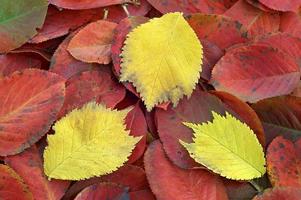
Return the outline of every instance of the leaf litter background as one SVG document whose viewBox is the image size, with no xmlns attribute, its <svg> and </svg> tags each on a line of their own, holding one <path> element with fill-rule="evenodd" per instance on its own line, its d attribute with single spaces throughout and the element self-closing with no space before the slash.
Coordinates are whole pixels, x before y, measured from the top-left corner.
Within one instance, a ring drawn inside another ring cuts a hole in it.
<svg viewBox="0 0 301 200">
<path fill-rule="evenodd" d="M 278 0 L 200 0 L 196 1 L 172 0 L 142 0 L 138 1 L 124 0 L 86 0 L 82 1 L 68 0 L 2 0 L 0 11 L 0 153 L 1 158 L 0 173 L 0 199 L 111 199 L 152 200 L 253 199 L 273 200 L 280 199 L 301 199 L 301 84 L 300 80 L 301 54 L 301 0 L 282 1 Z M 148 113 L 132 83 L 119 83 L 121 60 L 119 56 L 127 34 L 134 28 L 154 17 L 159 17 L 163 14 L 177 11 L 183 12 L 187 21 L 197 35 L 203 46 L 203 68 L 199 82 L 191 97 L 181 99 L 176 108 L 164 102 Z M 121 109 L 133 106 L 126 118 L 126 126 L 132 136 L 143 136 L 126 164 L 113 173 L 75 182 L 49 179 L 44 175 L 42 154 L 46 145 L 46 134 L 53 134 L 51 128 L 54 122 L 75 108 L 79 108 L 93 100 L 112 108 Z M 228 112 L 251 127 L 265 150 L 267 162 L 267 175 L 256 181 L 262 192 L 256 191 L 249 183 L 227 180 L 207 170 L 192 159 L 178 141 L 192 142 L 192 130 L 183 125 L 182 120 L 197 123 L 212 120 L 211 110 L 222 115 Z"/>
</svg>

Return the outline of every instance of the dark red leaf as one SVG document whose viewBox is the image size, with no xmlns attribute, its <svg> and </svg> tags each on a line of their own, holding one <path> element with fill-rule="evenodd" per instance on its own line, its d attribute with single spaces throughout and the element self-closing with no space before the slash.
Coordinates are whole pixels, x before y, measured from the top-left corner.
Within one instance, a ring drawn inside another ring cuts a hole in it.
<svg viewBox="0 0 301 200">
<path fill-rule="evenodd" d="M 71 56 L 67 50 L 68 45 L 70 41 L 74 34 L 72 34 L 66 38 L 60 45 L 55 52 L 51 59 L 50 71 L 56 73 L 60 75 L 66 79 L 68 79 L 77 74 L 82 73 L 80 72 L 101 68 L 99 67 L 104 67 L 97 64 L 91 64 L 82 62 L 75 59 Z"/>
<path fill-rule="evenodd" d="M 136 144 L 136 146 L 132 152 L 131 156 L 129 158 L 128 163 L 133 163 L 139 159 L 143 154 L 145 150 L 146 146 L 147 126 L 144 114 L 140 106 L 140 102 L 141 101 L 137 102 L 134 108 L 130 111 L 126 117 L 125 121 L 127 130 L 130 130 L 130 135 L 137 137 L 138 136 L 143 136 L 140 141 Z"/>
<path fill-rule="evenodd" d="M 0 164 L 0 199 L 5 200 L 33 200 L 33 197 L 29 190 L 27 185 L 23 182 L 22 178 L 13 170 L 7 166 L 5 165 Z"/>
<path fill-rule="evenodd" d="M 52 123 L 56 120 L 58 112 L 63 104 L 65 91 L 65 80 L 53 73 L 35 69 L 29 69 L 22 72 L 17 72 L 8 77 L 4 78 L 0 80 L 0 96 L 4 98 L 0 98 L 0 136 L 0 156 L 13 155 L 19 153 L 41 139 L 43 135 L 47 133 Z"/>
<path fill-rule="evenodd" d="M 257 103 L 252 105 L 253 110 L 254 109 L 261 120 L 264 127 L 266 138 L 266 144 L 269 144 L 276 136 L 281 135 L 288 139 L 295 140 L 301 136 L 301 97 L 285 96 L 282 97 L 277 97 L 264 100 L 260 101 Z"/>
<path fill-rule="evenodd" d="M 97 183 L 104 182 L 110 182 L 118 184 L 129 188 L 129 191 L 137 191 L 147 189 L 148 185 L 145 173 L 143 169 L 139 167 L 132 165 L 125 165 L 119 169 L 111 174 L 99 177 L 97 177 L 86 180 L 79 181 L 72 185 L 68 191 L 67 192 L 63 199 L 66 200 L 71 199 L 80 192 L 84 188 Z"/>
<path fill-rule="evenodd" d="M 231 19 L 231 18 L 221 15 L 214 15 L 198 14 L 194 14 L 186 17 L 188 22 L 193 29 L 196 33 L 198 37 L 201 41 L 205 39 L 212 43 L 216 45 L 222 50 L 231 46 L 235 44 L 240 43 L 247 41 L 247 35 L 245 27 L 237 21 Z"/>
<path fill-rule="evenodd" d="M 216 90 L 228 92 L 236 96 L 245 101 L 254 102 L 266 98 L 288 94 L 294 90 L 298 83 L 300 78 L 300 69 L 293 58 L 278 50 L 270 46 L 257 44 L 241 45 L 226 52 L 225 56 L 221 58 L 214 68 L 210 82 L 214 86 Z"/>
<path fill-rule="evenodd" d="M 41 68 L 42 63 L 41 60 L 31 55 L 25 54 L 6 54 L 4 55 L 0 55 L 0 77 L 7 76 L 13 73 L 13 72 L 23 70 L 29 68 Z"/>
<path fill-rule="evenodd" d="M 301 178 L 300 180 L 301 174 L 301 138 L 294 143 L 289 140 L 285 139 L 281 136 L 277 136 L 271 143 L 268 147 L 267 154 L 267 171 L 271 182 L 274 187 L 281 187 L 286 186 L 297 187 L 301 188 Z"/>
<path fill-rule="evenodd" d="M 257 0 L 246 0 L 246 2 L 247 2 L 251 5 L 255 7 L 260 9 L 261 10 L 265 12 L 275 12 L 275 11 L 269 8 L 263 4 L 261 3 Z"/>
<path fill-rule="evenodd" d="M 94 185 L 93 185 L 86 188 L 78 194 L 74 200 L 97 200 L 95 199 L 104 200 L 125 200 L 130 198 L 125 198 L 128 196 L 127 189 L 120 186 L 116 184 L 110 183 L 99 183 Z"/>
<path fill-rule="evenodd" d="M 44 175 L 42 158 L 36 146 L 32 146 L 32 147 L 26 150 L 20 154 L 13 156 L 9 156 L 5 158 L 5 162 L 20 175 L 28 186 L 29 190 L 32 194 L 35 200 L 58 199 L 62 197 L 69 186 L 70 182 L 68 181 L 64 181 L 56 180 L 48 181 L 47 177 Z"/>
<path fill-rule="evenodd" d="M 178 167 L 172 164 L 165 155 L 162 145 L 158 139 L 152 143 L 148 148 L 145 154 L 144 159 L 145 167 L 148 180 L 151 188 L 157 199 L 162 200 L 224 200 L 228 199 L 227 196 L 224 185 L 223 184 L 219 177 L 207 171 L 202 169 L 190 170 L 185 170 Z"/>
<path fill-rule="evenodd" d="M 234 181 L 227 179 L 223 181 L 226 188 L 229 199 L 234 200 L 248 200 L 253 198 L 258 192 L 251 184 L 247 182 L 242 182 Z"/>
<path fill-rule="evenodd" d="M 156 200 L 155 196 L 153 194 L 150 189 L 145 189 L 147 190 L 143 190 L 131 192 L 129 193 L 130 199 L 131 200 Z"/>
<path fill-rule="evenodd" d="M 64 103 L 62 108 L 59 114 L 59 118 L 62 117 L 72 110 L 81 107 L 88 102 L 93 101 L 93 100 L 99 103 L 104 103 L 108 107 L 114 108 L 125 96 L 125 89 L 118 83 L 114 80 L 111 74 L 107 68 L 102 68 L 102 70 L 94 71 L 86 71 L 76 75 L 69 79 L 66 83 L 66 95 Z"/>
</svg>

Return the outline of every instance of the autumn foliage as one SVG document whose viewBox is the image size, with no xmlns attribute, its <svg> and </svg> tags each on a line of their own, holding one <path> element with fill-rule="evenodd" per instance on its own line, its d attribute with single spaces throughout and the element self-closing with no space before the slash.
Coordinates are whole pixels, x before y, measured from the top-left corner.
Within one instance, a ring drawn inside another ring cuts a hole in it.
<svg viewBox="0 0 301 200">
<path fill-rule="evenodd" d="M 0 199 L 9 200 L 156 200 L 231 200 L 242 199 L 265 200 L 301 200 L 301 0 L 200 0 L 194 1 L 176 0 L 4 0 L 0 2 Z"/>
</svg>

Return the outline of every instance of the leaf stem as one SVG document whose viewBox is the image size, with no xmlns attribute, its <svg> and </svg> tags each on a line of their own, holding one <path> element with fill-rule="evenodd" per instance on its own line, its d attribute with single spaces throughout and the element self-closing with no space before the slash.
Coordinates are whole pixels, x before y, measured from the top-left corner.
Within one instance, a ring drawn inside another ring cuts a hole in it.
<svg viewBox="0 0 301 200">
<path fill-rule="evenodd" d="M 106 20 L 108 17 L 109 11 L 106 7 L 104 10 L 103 8 L 104 15 L 103 16 L 103 20 Z"/>
<path fill-rule="evenodd" d="M 258 183 L 253 180 L 250 180 L 249 182 L 257 191 L 259 193 L 263 192 L 264 188 L 261 187 Z"/>
<path fill-rule="evenodd" d="M 127 8 L 128 4 L 122 4 L 122 7 L 128 18 L 129 17 L 131 16 Z"/>
</svg>

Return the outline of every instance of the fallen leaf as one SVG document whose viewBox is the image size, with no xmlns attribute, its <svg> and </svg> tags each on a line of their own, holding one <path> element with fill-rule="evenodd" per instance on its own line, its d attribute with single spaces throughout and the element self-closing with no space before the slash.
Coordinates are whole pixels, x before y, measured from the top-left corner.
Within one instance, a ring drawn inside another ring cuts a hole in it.
<svg viewBox="0 0 301 200">
<path fill-rule="evenodd" d="M 301 187 L 301 139 L 299 139 L 294 143 L 289 140 L 285 139 L 281 136 L 278 136 L 272 141 L 268 147 L 267 152 L 267 170 L 269 177 L 269 179 L 274 187 Z"/>
<path fill-rule="evenodd" d="M 191 128 L 194 132 L 192 143 L 187 143 L 180 140 L 180 142 L 187 150 L 192 158 L 197 162 L 205 166 L 216 173 L 217 173 L 226 178 L 236 180 L 249 180 L 263 176 L 266 172 L 265 165 L 265 161 L 263 149 L 254 133 L 246 124 L 241 122 L 230 114 L 226 112 L 226 116 L 222 116 L 214 112 L 213 113 L 213 122 L 209 121 L 206 123 L 199 124 L 187 122 L 183 122 L 187 127 Z"/>
<path fill-rule="evenodd" d="M 259 194 L 252 199 L 253 200 L 281 200 L 279 199 L 288 200 L 300 200 L 301 192 L 301 190 L 297 188 L 285 187 L 276 187 L 274 188 L 266 189 L 263 194 Z"/>
<path fill-rule="evenodd" d="M 203 169 L 187 170 L 182 169 L 172 164 L 165 155 L 163 149 L 162 144 L 157 140 L 152 143 L 148 148 L 145 154 L 144 158 L 145 168 L 147 176 L 151 189 L 157 198 L 159 200 L 214 200 L 228 200 L 224 185 L 219 178 L 219 177 Z"/>
<path fill-rule="evenodd" d="M 170 101 L 176 105 L 181 98 L 185 95 L 190 96 L 200 76 L 202 60 L 202 47 L 195 34 L 184 19 L 181 13 L 169 13 L 160 18 L 154 19 L 138 27 L 131 32 L 125 42 L 126 45 L 123 48 L 120 80 L 124 82 L 128 81 L 133 83 L 149 111 L 159 103 Z M 156 29 L 157 34 L 152 34 L 153 29 Z M 191 79 L 185 79 L 188 75 Z M 185 42 L 185 46 L 181 45 Z M 151 68 L 148 66 L 155 66 Z"/>
<path fill-rule="evenodd" d="M 22 200 L 33 200 L 33 197 L 29 190 L 27 185 L 24 183 L 22 179 L 16 172 L 6 165 L 0 164 L 0 191 L 0 198 L 4 200 L 17 200 L 15 199 Z"/>
<path fill-rule="evenodd" d="M 79 0 L 49 0 L 50 3 L 57 6 L 62 8 L 78 10 L 83 9 L 88 9 L 92 8 L 103 7 L 117 4 L 130 3 L 137 2 L 134 0 L 100 0 L 102 1 L 96 0 L 83 0 L 77 1 Z"/>
<path fill-rule="evenodd" d="M 288 94 L 293 91 L 297 85 L 300 78 L 300 69 L 293 58 L 274 48 L 266 45 L 247 44 L 245 45 L 241 45 L 226 52 L 225 56 L 223 56 L 215 66 L 212 72 L 212 77 L 210 82 L 216 90 L 230 93 L 238 97 L 244 101 L 255 102 L 266 98 Z"/>
<path fill-rule="evenodd" d="M 77 33 L 75 35 L 71 40 L 68 45 L 67 49 L 72 56 L 78 60 L 89 63 L 93 63 L 106 64 L 110 63 L 111 59 L 111 54 L 110 52 L 114 29 L 116 28 L 117 24 L 112 22 L 110 22 L 103 20 L 98 20 L 100 21 L 93 22 L 89 24 L 82 29 Z"/>
<path fill-rule="evenodd" d="M 102 175 L 108 174 L 115 171 L 125 163 L 137 143 L 142 138 L 129 136 L 129 131 L 125 130 L 124 120 L 129 110 L 118 111 L 107 108 L 103 105 L 91 102 L 86 104 L 80 109 L 75 109 L 66 116 L 55 123 L 53 129 L 56 134 L 47 136 L 48 145 L 44 152 L 44 172 L 49 178 L 53 178 L 65 180 L 79 180 Z"/>
<path fill-rule="evenodd" d="M 18 0 L 10 1 L 12 0 L 2 0 L 0 10 L 1 15 L 0 20 L 0 53 L 8 52 L 19 47 L 28 41 L 32 37 L 37 33 L 36 29 L 41 28 L 45 19 L 47 11 L 48 2 L 45 0 L 32 0 L 28 1 Z"/>
<path fill-rule="evenodd" d="M 17 172 L 24 181 L 26 185 L 28 185 L 29 190 L 32 194 L 35 200 L 57 199 L 61 199 L 67 189 L 68 189 L 70 182 L 57 180 L 48 181 L 46 176 L 44 175 L 42 158 L 36 146 L 35 145 L 20 154 L 13 156 L 9 156 L 5 158 L 5 163 Z"/>
<path fill-rule="evenodd" d="M 1 128 L 0 133 L 2 136 L 0 140 L 0 155 L 2 156 L 13 155 L 21 152 L 25 149 L 29 147 L 40 139 L 46 134 L 52 124 L 56 119 L 58 112 L 63 104 L 65 92 L 64 79 L 53 73 L 36 69 L 28 69 L 21 72 L 16 72 L 11 75 L 0 80 L 0 96 L 4 98 L 0 98 L 0 126 Z"/>
</svg>

